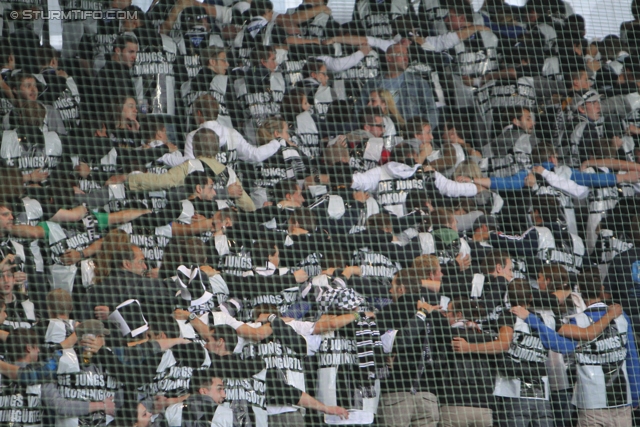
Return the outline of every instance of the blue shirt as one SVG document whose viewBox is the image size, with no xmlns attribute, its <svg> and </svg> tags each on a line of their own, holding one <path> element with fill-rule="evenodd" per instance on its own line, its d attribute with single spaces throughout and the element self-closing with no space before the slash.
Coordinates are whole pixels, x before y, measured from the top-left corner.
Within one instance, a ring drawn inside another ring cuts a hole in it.
<svg viewBox="0 0 640 427">
<path fill-rule="evenodd" d="M 369 80 L 361 93 L 360 105 L 362 109 L 367 103 L 370 97 L 370 93 L 378 88 L 382 88 L 390 91 L 401 115 L 406 121 L 412 117 L 419 116 L 427 119 L 433 128 L 437 127 L 438 121 L 438 112 L 430 85 L 430 83 L 415 74 L 405 72 L 395 78 L 386 78 L 379 76 L 378 78 Z"/>
</svg>

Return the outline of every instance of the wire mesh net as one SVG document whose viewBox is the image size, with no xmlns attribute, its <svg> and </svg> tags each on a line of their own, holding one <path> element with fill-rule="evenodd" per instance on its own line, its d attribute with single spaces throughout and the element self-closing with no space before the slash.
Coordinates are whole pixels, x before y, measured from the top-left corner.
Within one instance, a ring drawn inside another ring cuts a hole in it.
<svg viewBox="0 0 640 427">
<path fill-rule="evenodd" d="M 363 0 L 336 2 L 309 0 L 281 14 L 269 0 L 235 1 L 156 0 L 145 11 L 127 0 L 4 1 L 0 1 L 0 112 L 2 119 L 0 182 L 0 426 L 199 426 L 252 427 L 342 424 L 388 426 L 631 426 L 640 400 L 640 367 L 633 328 L 639 320 L 640 251 L 638 136 L 640 132 L 639 2 L 603 2 L 587 20 L 573 11 L 587 9 L 586 1 L 531 0 L 517 7 L 495 0 Z M 597 40 L 586 35 L 612 26 L 620 30 Z M 60 51 L 48 41 L 62 39 Z"/>
</svg>

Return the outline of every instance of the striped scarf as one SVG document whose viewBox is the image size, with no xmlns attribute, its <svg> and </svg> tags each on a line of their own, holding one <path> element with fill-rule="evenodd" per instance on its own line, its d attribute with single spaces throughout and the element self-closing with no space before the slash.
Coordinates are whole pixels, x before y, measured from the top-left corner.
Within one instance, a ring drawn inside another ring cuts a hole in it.
<svg viewBox="0 0 640 427">
<path fill-rule="evenodd" d="M 356 339 L 358 363 L 359 370 L 356 374 L 358 389 L 364 398 L 370 398 L 375 397 L 375 392 L 374 385 L 378 375 L 376 367 L 383 366 L 382 360 L 383 354 L 382 342 L 380 339 L 380 332 L 374 318 L 363 317 L 357 322 Z"/>
</svg>

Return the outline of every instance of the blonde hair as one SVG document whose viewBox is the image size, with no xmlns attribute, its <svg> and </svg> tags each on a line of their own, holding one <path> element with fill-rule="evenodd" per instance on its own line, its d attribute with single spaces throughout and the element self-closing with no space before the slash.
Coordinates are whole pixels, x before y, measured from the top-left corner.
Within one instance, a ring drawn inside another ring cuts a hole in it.
<svg viewBox="0 0 640 427">
<path fill-rule="evenodd" d="M 437 270 L 439 265 L 439 261 L 437 257 L 432 255 L 420 255 L 414 259 L 412 267 L 415 269 L 425 271 L 431 273 L 435 273 Z"/>
<path fill-rule="evenodd" d="M 376 92 L 380 98 L 384 101 L 387 106 L 388 113 L 393 116 L 399 125 L 404 125 L 406 122 L 400 113 L 398 109 L 394 100 L 393 96 L 390 91 L 385 89 L 379 88 L 371 92 Z"/>
<path fill-rule="evenodd" d="M 275 139 L 275 132 L 281 132 L 283 128 L 286 124 L 282 119 L 276 118 L 270 118 L 265 121 L 259 128 L 257 132 L 256 138 L 259 145 L 260 146 L 267 144 L 272 140 Z"/>
<path fill-rule="evenodd" d="M 208 128 L 199 128 L 193 136 L 193 153 L 196 158 L 204 157 L 207 158 L 215 158 L 219 151 L 219 137 L 214 131 Z"/>
<path fill-rule="evenodd" d="M 212 95 L 208 94 L 204 94 L 197 98 L 194 102 L 192 108 L 192 113 L 195 120 L 197 121 L 197 113 L 200 112 L 204 121 L 209 121 L 216 120 L 218 116 L 219 112 L 219 104 Z"/>
<path fill-rule="evenodd" d="M 344 160 L 348 161 L 349 157 L 349 153 L 348 149 L 337 144 L 335 144 L 325 148 L 323 151 L 323 159 L 326 165 L 331 166 L 344 161 Z"/>
<path fill-rule="evenodd" d="M 475 162 L 471 160 L 467 159 L 458 165 L 455 170 L 453 175 L 453 179 L 454 179 L 460 176 L 466 177 L 474 179 L 480 178 L 482 177 L 482 173 L 479 166 Z"/>
</svg>

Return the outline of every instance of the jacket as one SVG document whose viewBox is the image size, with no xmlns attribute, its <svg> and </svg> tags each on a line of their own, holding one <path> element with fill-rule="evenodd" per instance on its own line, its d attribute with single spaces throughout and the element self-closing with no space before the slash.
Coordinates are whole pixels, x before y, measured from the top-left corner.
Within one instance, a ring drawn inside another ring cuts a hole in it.
<svg viewBox="0 0 640 427">
<path fill-rule="evenodd" d="M 398 329 L 393 345 L 393 360 L 389 368 L 389 376 L 381 381 L 381 393 L 435 391 L 437 373 L 434 369 L 434 349 L 439 348 L 451 342 L 449 324 L 439 313 L 427 315 L 416 310 L 416 298 L 412 295 L 404 295 L 396 302 L 385 308 L 376 319 L 381 326 L 380 331 Z"/>
<path fill-rule="evenodd" d="M 170 169 L 167 173 L 159 175 L 157 174 L 137 174 L 129 175 L 127 183 L 130 191 L 153 191 L 176 187 L 183 185 L 186 177 L 190 172 L 190 166 L 193 161 L 189 161 Z M 247 193 L 243 190 L 242 196 L 236 200 L 236 204 L 242 211 L 253 211 L 256 209 L 253 202 Z M 221 173 L 227 168 L 216 160 L 212 158 L 201 158 L 200 160 L 210 167 L 216 175 Z"/>
<path fill-rule="evenodd" d="M 393 97 L 400 112 L 403 117 L 412 117 L 417 116 L 426 117 L 434 129 L 438 124 L 438 114 L 434 97 L 429 83 L 418 75 L 407 72 L 404 72 L 402 75 L 394 79 L 388 79 L 378 75 L 378 78 L 369 80 L 361 93 L 361 105 L 364 106 L 369 97 L 370 93 L 377 88 L 391 89 L 400 81 L 400 87 Z"/>
</svg>

